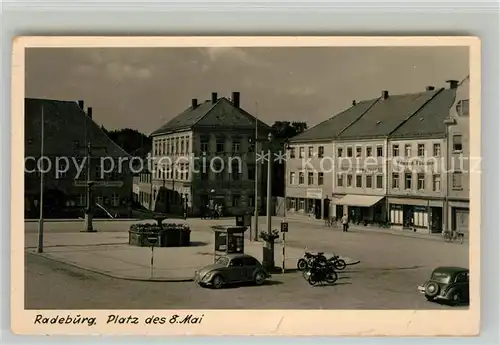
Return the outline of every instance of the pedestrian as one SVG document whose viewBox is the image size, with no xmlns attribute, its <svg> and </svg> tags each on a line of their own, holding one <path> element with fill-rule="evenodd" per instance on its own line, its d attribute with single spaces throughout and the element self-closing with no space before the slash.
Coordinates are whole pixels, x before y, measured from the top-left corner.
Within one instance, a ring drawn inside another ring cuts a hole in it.
<svg viewBox="0 0 500 345">
<path fill-rule="evenodd" d="M 344 214 L 344 215 L 341 220 L 343 228 L 343 232 L 347 232 L 348 230 L 348 219 L 347 214 Z"/>
</svg>

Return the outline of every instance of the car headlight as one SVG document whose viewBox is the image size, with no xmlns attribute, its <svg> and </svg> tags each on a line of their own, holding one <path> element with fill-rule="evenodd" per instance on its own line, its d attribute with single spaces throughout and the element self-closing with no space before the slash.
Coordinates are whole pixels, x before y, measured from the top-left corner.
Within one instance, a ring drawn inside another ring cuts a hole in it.
<svg viewBox="0 0 500 345">
<path fill-rule="evenodd" d="M 202 280 L 207 281 L 205 280 L 210 280 L 212 276 L 212 272 L 208 272 L 210 273 L 205 274 L 202 279 Z"/>
</svg>

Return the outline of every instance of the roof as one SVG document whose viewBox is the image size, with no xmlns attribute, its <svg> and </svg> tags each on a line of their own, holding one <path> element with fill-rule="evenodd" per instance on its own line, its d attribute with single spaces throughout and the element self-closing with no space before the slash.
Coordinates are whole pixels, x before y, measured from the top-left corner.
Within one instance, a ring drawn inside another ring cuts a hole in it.
<svg viewBox="0 0 500 345">
<path fill-rule="evenodd" d="M 459 272 L 469 271 L 469 269 L 461 267 L 453 266 L 442 266 L 434 269 L 433 272 L 441 272 L 451 274 Z"/>
<path fill-rule="evenodd" d="M 236 258 L 246 258 L 251 257 L 249 258 L 254 258 L 254 257 L 248 254 L 244 253 L 232 253 L 223 255 L 231 259 Z"/>
<path fill-rule="evenodd" d="M 71 157 L 86 153 L 84 152 L 86 145 L 89 142 L 95 147 L 103 148 L 96 151 L 96 155 L 105 155 L 111 157 L 129 157 L 129 154 L 108 137 L 104 131 L 81 109 L 75 101 L 67 101 L 31 98 L 25 98 L 25 141 L 26 139 L 25 154 L 28 156 L 35 156 L 40 154 L 41 132 L 41 117 L 43 108 L 44 124 L 44 155 L 49 156 L 62 156 Z M 32 145 L 28 144 L 31 140 Z"/>
<path fill-rule="evenodd" d="M 429 91 L 418 93 L 399 95 L 391 95 L 386 99 L 379 98 L 373 106 L 362 116 L 350 126 L 337 136 L 341 139 L 345 139 L 369 137 L 377 138 L 378 137 L 387 137 L 403 122 L 422 107 L 441 90 Z"/>
<path fill-rule="evenodd" d="M 300 142 L 332 140 L 336 138 L 340 132 L 370 109 L 377 100 L 377 99 L 362 101 L 340 113 L 294 137 L 289 140 L 289 143 Z"/>
<path fill-rule="evenodd" d="M 444 121 L 449 115 L 449 111 L 455 101 L 456 93 L 456 89 L 447 89 L 442 91 L 426 104 L 427 105 L 421 109 L 391 133 L 390 137 L 395 138 L 412 137 L 410 138 L 421 137 L 425 137 L 446 136 L 446 126 Z"/>
<path fill-rule="evenodd" d="M 256 119 L 258 122 L 258 127 L 271 128 L 266 124 L 259 120 L 241 108 L 235 107 L 231 101 L 224 97 L 218 99 L 216 103 L 213 103 L 209 100 L 199 104 L 196 108 L 190 107 L 185 110 L 181 113 L 156 130 L 151 133 L 152 136 L 183 130 L 188 130 L 194 127 L 216 127 L 246 129 L 254 129 Z"/>
</svg>

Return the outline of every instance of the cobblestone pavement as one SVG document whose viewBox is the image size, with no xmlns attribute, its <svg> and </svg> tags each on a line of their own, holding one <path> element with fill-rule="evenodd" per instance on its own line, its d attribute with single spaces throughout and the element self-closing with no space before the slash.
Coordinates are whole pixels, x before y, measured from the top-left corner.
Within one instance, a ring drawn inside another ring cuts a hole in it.
<svg viewBox="0 0 500 345">
<path fill-rule="evenodd" d="M 453 307 L 428 302 L 416 291 L 416 287 L 428 273 L 428 267 L 410 267 L 398 269 L 369 267 L 361 264 L 339 274 L 339 279 L 335 285 L 311 287 L 298 272 L 274 275 L 270 282 L 262 286 L 242 286 L 218 290 L 202 288 L 193 282 L 179 283 L 166 283 L 138 282 L 115 279 L 75 268 L 55 261 L 31 254 L 26 254 L 25 276 L 26 280 L 25 305 L 27 309 L 221 309 L 350 309 L 448 309 Z"/>
</svg>

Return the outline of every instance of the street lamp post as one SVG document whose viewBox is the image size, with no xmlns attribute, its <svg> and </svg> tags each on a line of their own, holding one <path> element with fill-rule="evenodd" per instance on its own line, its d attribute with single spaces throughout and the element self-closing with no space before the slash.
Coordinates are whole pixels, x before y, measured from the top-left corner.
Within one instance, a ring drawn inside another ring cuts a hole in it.
<svg viewBox="0 0 500 345">
<path fill-rule="evenodd" d="M 269 133 L 268 138 L 268 155 L 267 153 L 268 158 L 267 163 L 268 163 L 267 170 L 267 206 L 266 218 L 267 222 L 267 230 L 269 235 L 271 235 L 272 231 L 272 218 L 271 214 L 272 206 L 272 192 L 271 194 L 272 190 L 271 191 L 272 185 L 271 179 L 272 175 L 272 166 L 271 168 L 272 162 L 271 151 L 272 133 Z"/>
</svg>

